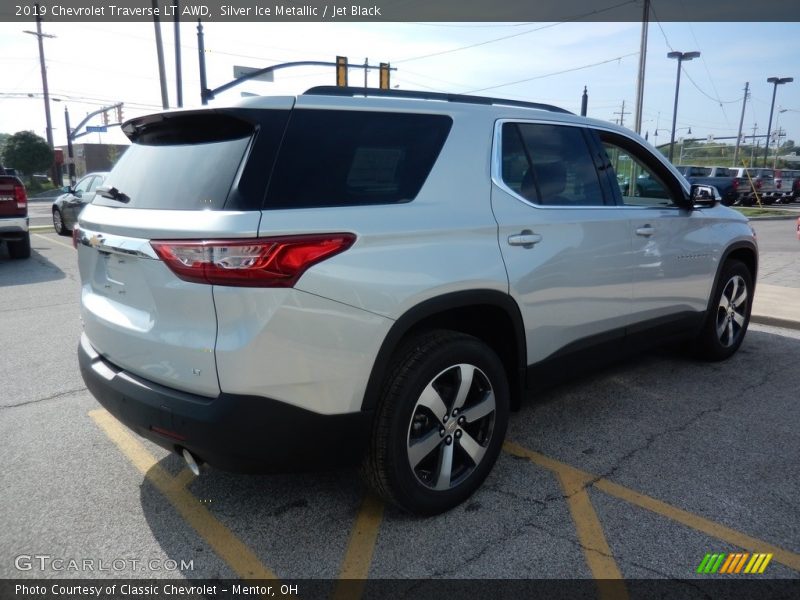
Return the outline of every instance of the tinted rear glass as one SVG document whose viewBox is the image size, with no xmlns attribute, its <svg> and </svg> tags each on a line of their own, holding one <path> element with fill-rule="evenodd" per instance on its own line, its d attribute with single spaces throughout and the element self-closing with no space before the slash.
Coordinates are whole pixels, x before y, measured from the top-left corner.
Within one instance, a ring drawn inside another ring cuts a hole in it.
<svg viewBox="0 0 800 600">
<path fill-rule="evenodd" d="M 92 203 L 107 206 L 146 209 L 193 210 L 246 208 L 248 203 L 242 196 L 257 196 L 254 208 L 260 208 L 268 170 L 259 165 L 257 169 L 243 169 L 236 189 L 232 190 L 245 155 L 249 153 L 259 156 L 259 160 L 271 165 L 288 117 L 288 111 L 269 110 L 232 110 L 228 112 L 210 110 L 143 117 L 125 124 L 124 131 L 134 143 L 122 156 L 102 185 L 124 194 L 123 202 L 97 195 Z"/>
<path fill-rule="evenodd" d="M 431 170 L 448 135 L 452 122 L 449 116 L 377 112 L 296 109 L 292 113 L 271 180 L 266 202 L 266 208 L 298 208 L 332 206 L 344 206 L 406 202 L 415 198 Z"/>
</svg>

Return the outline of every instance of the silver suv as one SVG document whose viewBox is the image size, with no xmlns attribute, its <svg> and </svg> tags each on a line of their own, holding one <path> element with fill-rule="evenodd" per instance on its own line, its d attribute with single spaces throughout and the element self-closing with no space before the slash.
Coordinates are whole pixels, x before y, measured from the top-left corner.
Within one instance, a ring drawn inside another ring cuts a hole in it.
<svg viewBox="0 0 800 600">
<path fill-rule="evenodd" d="M 79 253 L 83 334 L 79 345 L 80 367 L 88 388 L 112 414 L 142 436 L 184 455 L 192 468 L 203 462 L 228 470 L 286 469 L 360 460 L 368 482 L 383 497 L 408 511 L 432 515 L 464 501 L 486 478 L 501 448 L 510 413 L 534 383 L 582 364 L 669 340 L 686 339 L 704 359 L 723 360 L 737 351 L 747 330 L 757 268 L 757 240 L 743 216 L 718 204 L 711 188 L 690 187 L 674 168 L 630 130 L 576 116 L 555 107 L 486 98 L 317 87 L 298 97 L 251 98 L 234 107 L 170 112 L 129 120 L 122 128 L 133 143 L 81 215 L 73 236 Z"/>
</svg>

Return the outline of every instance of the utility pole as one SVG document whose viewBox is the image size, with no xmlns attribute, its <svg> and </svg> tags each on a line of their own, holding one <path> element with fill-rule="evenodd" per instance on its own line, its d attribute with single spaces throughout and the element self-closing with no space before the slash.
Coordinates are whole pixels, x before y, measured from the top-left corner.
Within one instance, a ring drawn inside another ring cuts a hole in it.
<svg viewBox="0 0 800 600">
<path fill-rule="evenodd" d="M 580 111 L 581 116 L 587 116 L 588 102 L 588 95 L 587 86 L 584 86 L 584 89 L 581 101 L 581 113 Z"/>
<path fill-rule="evenodd" d="M 162 103 L 164 109 L 169 108 L 169 104 L 167 90 L 163 47 L 160 26 L 160 20 L 158 14 L 158 7 L 157 0 L 152 0 L 153 16 L 158 64 Z"/>
<path fill-rule="evenodd" d="M 172 0 L 174 15 L 174 30 L 175 52 L 176 84 L 176 100 L 178 109 L 183 107 L 182 80 L 181 55 L 180 32 L 180 17 L 179 0 Z"/>
<path fill-rule="evenodd" d="M 647 41 L 649 21 L 650 0 L 644 0 L 644 4 L 642 22 L 642 27 L 640 47 L 639 68 L 637 78 L 637 88 L 634 118 L 634 130 L 641 135 L 642 117 L 642 111 L 644 87 L 647 46 Z"/>
<path fill-rule="evenodd" d="M 72 139 L 72 133 L 70 125 L 70 120 L 68 108 L 69 107 L 65 106 L 65 124 L 67 139 L 68 161 L 68 168 L 69 182 L 70 186 L 74 186 L 76 182 L 76 176 L 74 160 L 74 153 Z"/>
<path fill-rule="evenodd" d="M 752 142 L 751 149 L 750 158 L 750 162 L 749 166 L 753 167 L 754 151 L 755 147 L 756 149 L 756 141 L 757 123 L 754 123 L 753 128 Z"/>
<path fill-rule="evenodd" d="M 625 101 L 623 100 L 622 102 L 621 111 L 615 112 L 612 114 L 620 114 L 619 123 L 620 126 L 624 126 L 624 118 L 626 114 L 630 114 L 630 111 L 625 111 Z"/>
<path fill-rule="evenodd" d="M 36 32 L 30 31 L 23 32 L 36 36 L 38 40 L 38 44 L 42 82 L 46 124 L 46 135 L 47 143 L 52 151 L 54 147 L 50 107 L 50 100 L 45 59 L 44 53 L 43 38 L 55 38 L 55 35 L 46 34 L 42 33 L 41 23 L 42 21 L 40 4 L 36 3 Z M 50 170 L 51 180 L 59 186 L 62 182 L 60 170 L 54 160 Z"/>
<path fill-rule="evenodd" d="M 198 47 L 198 58 L 201 94 L 201 101 L 202 105 L 208 105 L 208 92 L 205 59 L 204 36 L 202 23 L 200 19 L 198 19 L 197 31 Z"/>
<path fill-rule="evenodd" d="M 368 68 L 367 68 L 369 64 L 368 62 L 368 58 L 365 58 L 364 67 L 364 89 L 367 90 L 368 88 Z"/>
<path fill-rule="evenodd" d="M 745 114 L 745 110 L 749 92 L 749 82 L 746 82 L 744 90 L 744 95 L 742 108 L 736 144 L 735 147 L 733 161 L 733 166 L 736 167 L 737 163 L 738 154 L 740 146 L 740 141 L 742 136 L 743 122 Z"/>
</svg>

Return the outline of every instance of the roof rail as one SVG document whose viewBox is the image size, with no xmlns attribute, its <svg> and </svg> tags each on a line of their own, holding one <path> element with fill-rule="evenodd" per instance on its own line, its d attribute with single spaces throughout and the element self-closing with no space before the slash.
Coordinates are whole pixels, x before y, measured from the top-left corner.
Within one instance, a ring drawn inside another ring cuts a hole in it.
<svg viewBox="0 0 800 600">
<path fill-rule="evenodd" d="M 352 97 L 362 96 L 367 97 L 422 99 L 485 105 L 503 105 L 517 107 L 530 108 L 568 114 L 575 114 L 560 107 L 546 104 L 488 97 L 421 91 L 393 89 L 389 90 L 373 88 L 340 87 L 336 86 L 316 86 L 307 90 L 303 95 L 318 95 Z"/>
</svg>

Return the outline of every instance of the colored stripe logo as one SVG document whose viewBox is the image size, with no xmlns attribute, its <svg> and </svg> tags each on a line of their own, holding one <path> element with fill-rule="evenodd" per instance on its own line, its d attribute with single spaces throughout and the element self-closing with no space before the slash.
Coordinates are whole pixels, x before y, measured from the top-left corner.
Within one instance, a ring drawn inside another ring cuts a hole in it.
<svg viewBox="0 0 800 600">
<path fill-rule="evenodd" d="M 695 573 L 702 574 L 762 574 L 774 556 L 770 553 L 756 553 L 752 554 L 746 553 L 707 553 L 697 568 Z"/>
</svg>

